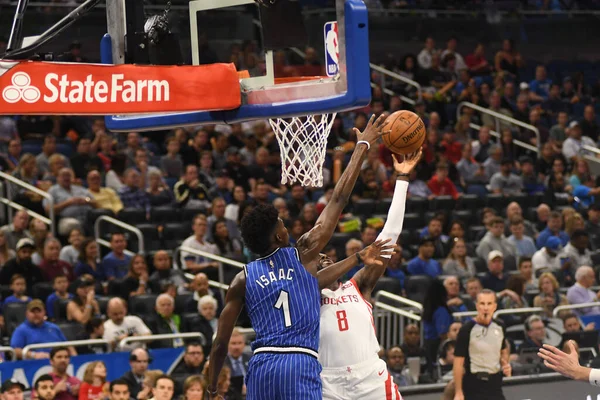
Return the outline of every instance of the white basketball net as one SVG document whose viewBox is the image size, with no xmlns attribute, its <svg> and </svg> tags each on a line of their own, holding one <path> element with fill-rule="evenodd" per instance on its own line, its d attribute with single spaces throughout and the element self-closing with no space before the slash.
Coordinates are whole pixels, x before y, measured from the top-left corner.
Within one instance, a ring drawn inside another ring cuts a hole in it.
<svg viewBox="0 0 600 400">
<path fill-rule="evenodd" d="M 331 114 L 321 114 L 296 117 L 289 119 L 271 119 L 270 124 L 278 140 L 282 164 L 281 184 L 290 184 L 297 181 L 303 186 L 323 187 L 323 175 L 322 170 L 325 159 L 327 140 L 337 113 Z"/>
</svg>

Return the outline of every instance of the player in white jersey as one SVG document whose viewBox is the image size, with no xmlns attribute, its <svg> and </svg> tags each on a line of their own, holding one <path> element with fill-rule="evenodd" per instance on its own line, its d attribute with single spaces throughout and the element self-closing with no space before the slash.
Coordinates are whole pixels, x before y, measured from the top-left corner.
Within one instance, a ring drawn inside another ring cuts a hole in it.
<svg viewBox="0 0 600 400">
<path fill-rule="evenodd" d="M 350 399 L 371 400 L 403 400 L 387 369 L 386 363 L 377 356 L 380 348 L 376 335 L 371 302 L 371 292 L 387 267 L 391 256 L 381 256 L 380 262 L 361 269 L 348 282 L 338 282 L 321 291 L 321 303 L 319 360 L 323 368 L 321 375 L 324 400 L 346 400 Z M 401 162 L 394 158 L 394 166 L 397 176 L 397 180 L 393 199 L 384 228 L 376 239 L 396 243 L 401 232 L 404 216 L 409 174 L 421 158 L 421 150 L 408 156 Z M 358 264 L 362 264 L 361 253 L 342 261 L 350 265 L 348 270 Z M 322 253 L 320 261 L 320 268 L 326 268 L 334 263 Z"/>
</svg>

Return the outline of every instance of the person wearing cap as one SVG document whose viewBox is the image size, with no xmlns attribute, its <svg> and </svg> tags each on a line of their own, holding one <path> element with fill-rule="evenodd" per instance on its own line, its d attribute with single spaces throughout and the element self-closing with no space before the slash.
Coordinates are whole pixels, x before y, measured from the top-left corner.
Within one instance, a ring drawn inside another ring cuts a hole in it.
<svg viewBox="0 0 600 400">
<path fill-rule="evenodd" d="M 584 209 L 589 207 L 596 202 L 596 196 L 600 196 L 600 187 L 596 187 L 595 177 L 589 174 L 584 177 L 583 181 L 579 185 L 575 185 L 572 190 L 572 195 L 574 199 L 573 207 L 579 210 Z"/>
<path fill-rule="evenodd" d="M 23 384 L 15 379 L 9 379 L 4 381 L 0 389 L 1 396 L 2 400 L 23 400 L 24 396 L 22 395 L 26 388 Z"/>
<path fill-rule="evenodd" d="M 583 149 L 583 145 L 596 148 L 596 143 L 590 138 L 583 135 L 580 123 L 577 121 L 572 121 L 568 127 L 568 138 L 563 142 L 562 153 L 567 160 L 571 161 L 575 161 L 578 156 L 585 156 L 583 155 L 596 156 L 593 152 Z"/>
<path fill-rule="evenodd" d="M 516 247 L 504 236 L 504 218 L 496 216 L 491 219 L 489 225 L 488 230 L 477 246 L 476 250 L 476 254 L 483 259 L 487 259 L 490 252 L 494 250 L 498 251 L 505 256 L 512 256 L 516 257 L 517 253 Z"/>
<path fill-rule="evenodd" d="M 523 182 L 521 177 L 512 173 L 512 169 L 515 163 L 510 159 L 506 158 L 501 161 L 500 171 L 496 173 L 491 177 L 490 184 L 490 188 L 493 193 L 509 196 L 523 193 Z"/>
<path fill-rule="evenodd" d="M 488 270 L 481 279 L 482 284 L 485 289 L 490 289 L 496 292 L 501 292 L 505 290 L 508 279 L 508 274 L 504 273 L 504 258 L 503 253 L 497 250 L 489 251 L 487 258 L 488 262 Z"/>
<path fill-rule="evenodd" d="M 596 280 L 593 268 L 589 266 L 581 266 L 576 270 L 575 275 L 576 283 L 567 290 L 567 299 L 571 305 L 597 302 L 600 298 L 600 290 L 596 293 L 590 289 L 594 284 Z M 573 309 L 574 313 L 579 316 L 600 315 L 600 306 L 598 306 L 585 308 Z"/>
<path fill-rule="evenodd" d="M 50 355 L 50 349 L 44 348 L 29 351 L 27 354 L 23 354 L 23 348 L 32 344 L 39 344 L 57 342 L 66 342 L 66 338 L 58 326 L 45 320 L 46 315 L 44 303 L 40 299 L 35 299 L 28 303 L 26 310 L 26 320 L 18 326 L 13 333 L 10 343 L 10 347 L 14 348 L 18 359 L 47 359 Z M 76 355 L 74 348 L 69 348 L 70 354 Z"/>
<path fill-rule="evenodd" d="M 434 278 L 442 274 L 442 268 L 438 261 L 432 258 L 435 251 L 434 242 L 431 237 L 425 237 L 421 239 L 418 249 L 418 256 L 409 261 L 407 267 L 407 271 L 412 275 L 428 275 Z"/>
<path fill-rule="evenodd" d="M 182 177 L 175 185 L 173 191 L 175 195 L 176 202 L 179 207 L 186 208 L 197 208 L 208 209 L 210 206 L 210 197 L 207 189 L 200 181 L 198 173 L 198 167 L 194 165 L 187 165 Z"/>
<path fill-rule="evenodd" d="M 0 281 L 4 284 L 10 282 L 13 275 L 15 274 L 19 274 L 25 277 L 30 295 L 33 287 L 36 283 L 45 282 L 41 269 L 32 262 L 31 258 L 35 248 L 34 241 L 28 238 L 23 238 L 18 241 L 16 248 L 16 257 L 8 260 L 0 270 Z"/>
<path fill-rule="evenodd" d="M 535 274 L 540 270 L 547 270 L 557 272 L 561 270 L 560 258 L 557 256 L 562 247 L 560 239 L 555 236 L 550 236 L 546 241 L 544 246 L 532 256 L 532 266 Z"/>
</svg>

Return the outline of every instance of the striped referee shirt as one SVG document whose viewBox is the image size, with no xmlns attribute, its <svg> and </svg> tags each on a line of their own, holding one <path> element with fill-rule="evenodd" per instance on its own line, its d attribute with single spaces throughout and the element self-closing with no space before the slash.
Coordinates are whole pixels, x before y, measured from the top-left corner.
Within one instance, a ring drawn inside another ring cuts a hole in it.
<svg viewBox="0 0 600 400">
<path fill-rule="evenodd" d="M 501 370 L 500 357 L 501 359 L 501 350 L 506 347 L 505 334 L 505 327 L 501 322 L 494 320 L 487 326 L 481 325 L 472 320 L 464 324 L 457 337 L 457 344 L 455 350 L 455 356 L 461 357 L 465 358 L 464 368 L 466 374 L 486 373 L 493 374 L 499 373 Z"/>
</svg>

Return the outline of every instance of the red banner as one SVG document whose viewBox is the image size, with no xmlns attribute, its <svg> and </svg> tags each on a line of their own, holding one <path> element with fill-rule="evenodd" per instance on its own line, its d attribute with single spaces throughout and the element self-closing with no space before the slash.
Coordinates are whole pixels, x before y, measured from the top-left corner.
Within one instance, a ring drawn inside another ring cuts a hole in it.
<svg viewBox="0 0 600 400">
<path fill-rule="evenodd" d="M 30 114 L 79 115 L 121 115 L 128 114 L 223 110 L 234 109 L 241 105 L 241 95 L 238 74 L 233 64 L 216 64 L 197 66 L 153 66 L 62 63 L 32 62 L 28 61 L 16 64 L 7 70 L 0 70 L 0 114 L 11 115 Z"/>
</svg>

